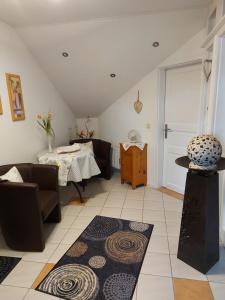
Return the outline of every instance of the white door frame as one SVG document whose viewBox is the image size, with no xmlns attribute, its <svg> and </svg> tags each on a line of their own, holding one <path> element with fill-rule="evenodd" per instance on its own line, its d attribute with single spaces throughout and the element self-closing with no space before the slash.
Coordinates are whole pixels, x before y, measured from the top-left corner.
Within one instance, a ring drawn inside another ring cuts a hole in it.
<svg viewBox="0 0 225 300">
<path fill-rule="evenodd" d="M 216 115 L 218 103 L 219 99 L 218 98 L 220 86 L 220 82 L 219 78 L 220 72 L 220 68 L 221 56 L 225 54 L 222 53 L 222 40 L 225 39 L 225 25 L 220 34 L 216 35 L 213 42 L 214 49 L 213 50 L 213 56 L 212 79 L 212 83 L 210 89 L 210 97 L 209 102 L 210 100 L 209 112 L 210 116 L 209 117 L 210 122 L 208 124 L 208 129 L 212 134 L 216 135 Z M 225 183 L 225 176 L 224 172 L 220 172 L 219 199 L 220 199 L 219 203 L 220 207 L 220 237 L 225 247 L 225 191 L 224 187 Z M 225 156 L 225 145 L 221 145 L 223 146 L 223 156 Z"/>
<path fill-rule="evenodd" d="M 164 66 L 158 69 L 158 88 L 157 111 L 157 136 L 158 138 L 156 146 L 157 148 L 157 161 L 158 167 L 156 171 L 157 173 L 157 184 L 160 188 L 163 184 L 163 178 L 164 156 L 164 135 L 163 133 L 165 121 L 165 111 L 166 77 L 166 72 L 167 70 L 179 68 L 198 64 L 202 64 L 203 60 L 201 59 L 196 59 L 177 64 L 169 65 Z M 200 111 L 200 122 L 198 132 L 202 133 L 204 129 L 204 122 L 206 107 L 206 101 L 207 85 L 202 71 L 201 85 L 200 90 L 201 90 Z"/>
</svg>

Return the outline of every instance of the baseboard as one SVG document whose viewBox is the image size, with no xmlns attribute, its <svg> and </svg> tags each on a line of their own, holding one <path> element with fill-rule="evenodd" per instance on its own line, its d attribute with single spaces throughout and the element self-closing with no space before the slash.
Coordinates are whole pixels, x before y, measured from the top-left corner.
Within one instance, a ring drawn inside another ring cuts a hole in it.
<svg viewBox="0 0 225 300">
<path fill-rule="evenodd" d="M 166 194 L 179 200 L 183 200 L 184 196 L 183 194 L 179 193 L 165 187 L 162 187 L 158 189 L 161 191 L 161 192 Z"/>
</svg>

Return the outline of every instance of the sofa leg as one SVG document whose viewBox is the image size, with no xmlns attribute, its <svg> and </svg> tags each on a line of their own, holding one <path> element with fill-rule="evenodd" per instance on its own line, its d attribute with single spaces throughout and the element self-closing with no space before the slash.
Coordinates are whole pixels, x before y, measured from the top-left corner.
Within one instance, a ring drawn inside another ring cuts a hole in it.
<svg viewBox="0 0 225 300">
<path fill-rule="evenodd" d="M 60 204 L 56 205 L 55 207 L 47 218 L 45 222 L 48 223 L 59 223 L 61 220 L 61 208 Z"/>
</svg>

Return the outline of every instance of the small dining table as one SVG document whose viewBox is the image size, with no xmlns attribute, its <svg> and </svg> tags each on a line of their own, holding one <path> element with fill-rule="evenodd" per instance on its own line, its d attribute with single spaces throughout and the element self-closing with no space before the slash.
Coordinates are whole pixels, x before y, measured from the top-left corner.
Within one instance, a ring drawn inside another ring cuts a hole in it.
<svg viewBox="0 0 225 300">
<path fill-rule="evenodd" d="M 40 164 L 44 164 L 57 165 L 59 168 L 59 173 L 58 178 L 59 186 L 66 186 L 70 184 L 73 184 L 77 191 L 79 195 L 81 202 L 83 202 L 82 196 L 79 188 L 78 183 L 80 183 L 84 180 L 88 179 L 101 173 L 101 172 L 95 160 L 93 151 L 89 148 L 83 145 L 80 149 L 81 150 L 70 153 L 63 153 L 59 154 L 56 149 L 52 152 L 44 151 L 38 154 L 37 158 Z"/>
</svg>

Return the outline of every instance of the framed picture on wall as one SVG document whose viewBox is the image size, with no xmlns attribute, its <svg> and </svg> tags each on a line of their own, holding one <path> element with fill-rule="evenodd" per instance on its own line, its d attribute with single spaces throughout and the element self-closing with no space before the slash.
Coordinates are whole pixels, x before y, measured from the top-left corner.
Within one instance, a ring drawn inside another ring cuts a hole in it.
<svg viewBox="0 0 225 300">
<path fill-rule="evenodd" d="M 3 113 L 3 109 L 2 106 L 1 95 L 0 98 L 0 115 L 4 114 Z"/>
<path fill-rule="evenodd" d="M 23 98 L 22 91 L 20 76 L 18 75 L 6 73 L 6 77 L 7 83 L 8 92 L 10 104 L 12 119 L 14 121 L 26 120 L 25 119 L 25 115 Z"/>
</svg>

